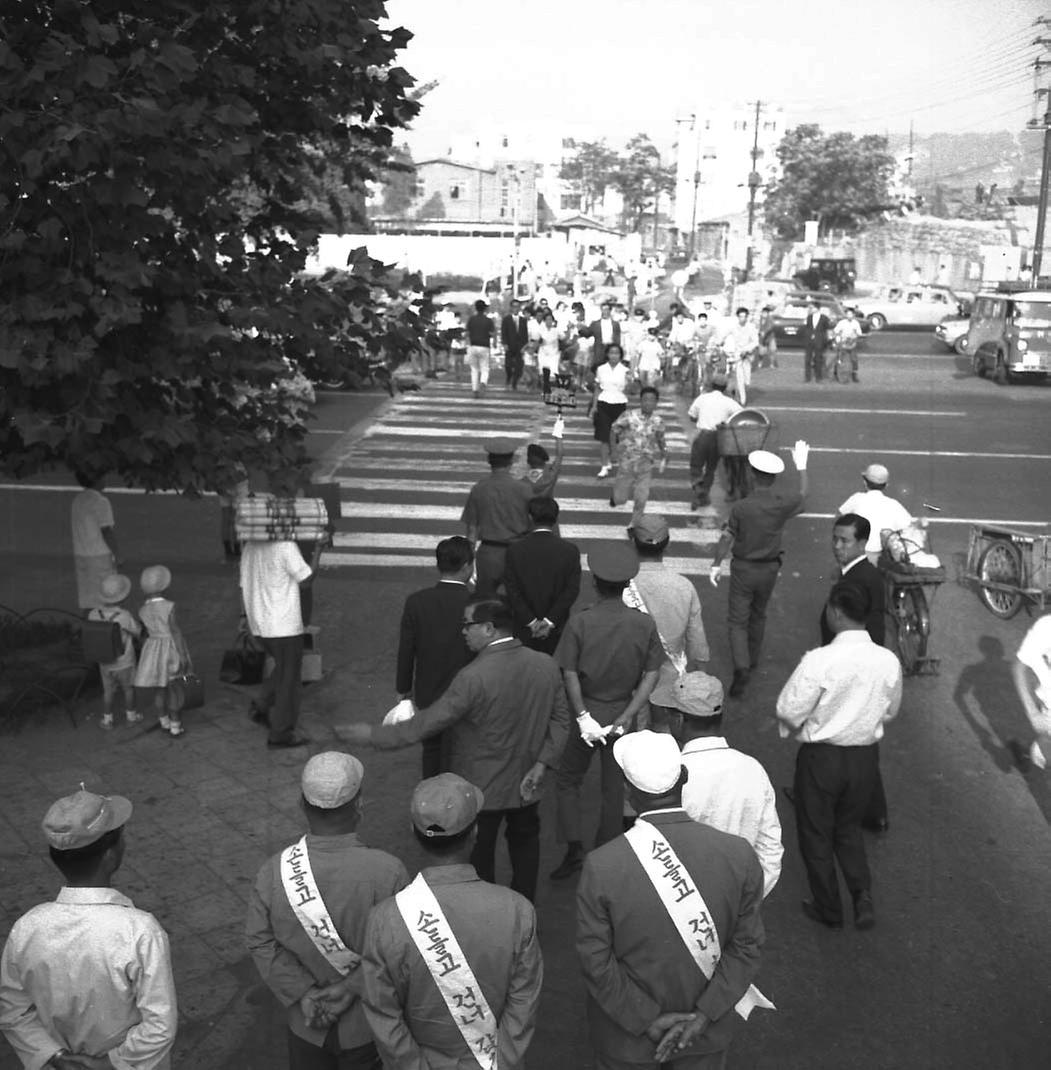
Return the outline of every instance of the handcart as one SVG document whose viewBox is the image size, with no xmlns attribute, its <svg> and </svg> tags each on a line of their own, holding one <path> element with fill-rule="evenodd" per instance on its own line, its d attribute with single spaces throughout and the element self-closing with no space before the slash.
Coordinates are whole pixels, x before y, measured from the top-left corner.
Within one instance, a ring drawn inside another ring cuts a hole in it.
<svg viewBox="0 0 1051 1070">
<path fill-rule="evenodd" d="M 772 425 L 765 413 L 758 409 L 746 408 L 736 413 L 716 430 L 719 455 L 724 461 L 728 482 L 727 493 L 731 498 L 748 496 L 753 488 L 753 481 L 747 459 L 749 453 L 765 448 Z"/>
<path fill-rule="evenodd" d="M 990 611 L 998 617 L 1008 619 L 1014 616 L 1024 603 L 1030 603 L 1042 612 L 1051 602 L 1051 536 L 1045 533 L 1025 532 L 995 525 L 973 525 L 970 534 L 965 576 L 978 585 L 980 597 Z"/>
</svg>

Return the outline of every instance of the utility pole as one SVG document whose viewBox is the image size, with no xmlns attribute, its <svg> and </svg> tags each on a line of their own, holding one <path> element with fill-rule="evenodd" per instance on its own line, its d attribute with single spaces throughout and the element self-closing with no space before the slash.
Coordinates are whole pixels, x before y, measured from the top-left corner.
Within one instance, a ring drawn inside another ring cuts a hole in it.
<svg viewBox="0 0 1051 1070">
<path fill-rule="evenodd" d="M 1043 119 L 1033 119 L 1029 124 L 1030 129 L 1044 129 L 1044 145 L 1037 220 L 1031 268 L 1031 287 L 1036 288 L 1042 271 L 1051 174 L 1051 93 L 1048 88 L 1041 88 L 1038 83 L 1035 93 L 1037 104 L 1043 98 Z M 1051 58 L 1034 60 L 1035 80 L 1039 83 L 1043 69 L 1051 66 Z M 1032 41 L 1034 45 L 1041 45 L 1047 50 L 1051 45 L 1051 37 L 1041 36 Z M 1036 20 L 1036 25 L 1051 26 L 1051 19 L 1043 16 Z"/>
<path fill-rule="evenodd" d="M 753 246 L 752 242 L 754 226 L 755 208 L 758 189 L 760 185 L 760 176 L 757 170 L 757 162 L 760 154 L 758 145 L 759 129 L 759 122 L 763 104 L 760 100 L 756 100 L 755 107 L 753 144 L 751 151 L 751 170 L 748 177 L 749 199 L 747 236 L 748 240 L 746 255 L 745 281 L 750 280 L 753 266 Z"/>
<path fill-rule="evenodd" d="M 907 159 L 907 176 L 911 182 L 913 170 L 914 150 L 914 123 L 910 118 L 909 139 L 909 151 Z"/>
</svg>

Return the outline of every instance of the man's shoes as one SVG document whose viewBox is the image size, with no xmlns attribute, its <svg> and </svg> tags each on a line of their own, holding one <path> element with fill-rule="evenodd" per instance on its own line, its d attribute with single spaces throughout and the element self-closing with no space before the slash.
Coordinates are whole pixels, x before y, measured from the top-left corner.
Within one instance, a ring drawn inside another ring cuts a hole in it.
<svg viewBox="0 0 1051 1070">
<path fill-rule="evenodd" d="M 611 465 L 603 465 L 600 469 L 597 474 L 597 478 L 604 478 L 608 477 L 611 471 Z"/>
<path fill-rule="evenodd" d="M 250 717 L 253 722 L 260 725 L 269 726 L 269 715 L 267 711 L 252 701 L 249 708 Z"/>
<path fill-rule="evenodd" d="M 735 698 L 742 696 L 749 682 L 749 672 L 746 670 L 735 670 L 730 688 L 728 693 L 730 697 Z"/>
<path fill-rule="evenodd" d="M 863 829 L 880 835 L 885 834 L 889 831 L 889 820 L 885 817 L 880 818 L 866 818 L 862 820 L 861 825 Z"/>
<path fill-rule="evenodd" d="M 311 741 L 308 737 L 294 733 L 275 739 L 267 739 L 267 748 L 282 749 L 296 748 L 308 745 Z"/>
<path fill-rule="evenodd" d="M 584 854 L 582 846 L 577 844 L 570 844 L 563 860 L 550 874 L 551 880 L 560 880 L 568 878 L 578 872 L 582 867 Z"/>
<path fill-rule="evenodd" d="M 855 928 L 863 931 L 872 929 L 875 925 L 874 907 L 871 893 L 866 890 L 857 894 L 854 899 Z"/>
<path fill-rule="evenodd" d="M 801 907 L 804 914 L 811 920 L 826 927 L 835 931 L 840 931 L 843 927 L 842 921 L 835 921 L 827 918 L 819 909 L 813 900 L 805 899 L 801 903 Z"/>
<path fill-rule="evenodd" d="M 472 392 L 473 398 L 477 399 L 481 396 L 480 395 L 478 390 L 475 390 Z"/>
</svg>

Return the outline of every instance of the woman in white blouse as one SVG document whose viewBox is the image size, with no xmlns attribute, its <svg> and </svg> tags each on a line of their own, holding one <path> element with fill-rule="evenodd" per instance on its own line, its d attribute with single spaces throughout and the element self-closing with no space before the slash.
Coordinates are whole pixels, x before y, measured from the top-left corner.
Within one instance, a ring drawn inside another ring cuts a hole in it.
<svg viewBox="0 0 1051 1070">
<path fill-rule="evenodd" d="M 629 379 L 629 370 L 623 359 L 623 349 L 618 343 L 611 343 L 605 350 L 606 361 L 596 368 L 593 388 L 594 420 L 594 437 L 599 443 L 601 462 L 598 478 L 605 478 L 611 474 L 610 429 L 617 418 L 626 410 L 628 401 L 626 392 Z"/>
<path fill-rule="evenodd" d="M 547 311 L 540 322 L 538 341 L 537 365 L 542 379 L 541 388 L 545 395 L 550 392 L 550 378 L 558 372 L 560 353 L 559 341 L 561 332 L 553 312 Z"/>
</svg>

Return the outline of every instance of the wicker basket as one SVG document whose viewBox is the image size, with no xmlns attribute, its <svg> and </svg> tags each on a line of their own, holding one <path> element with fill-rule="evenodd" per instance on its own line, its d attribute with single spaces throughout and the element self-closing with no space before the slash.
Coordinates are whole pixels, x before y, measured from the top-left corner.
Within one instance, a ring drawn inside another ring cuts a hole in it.
<svg viewBox="0 0 1051 1070">
<path fill-rule="evenodd" d="M 746 456 L 753 451 L 764 448 L 771 426 L 769 420 L 764 413 L 755 409 L 743 409 L 732 417 L 728 422 L 717 429 L 717 438 L 719 454 L 725 456 Z"/>
</svg>

